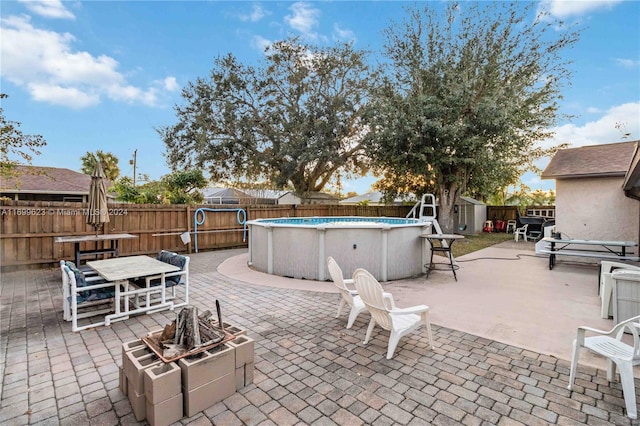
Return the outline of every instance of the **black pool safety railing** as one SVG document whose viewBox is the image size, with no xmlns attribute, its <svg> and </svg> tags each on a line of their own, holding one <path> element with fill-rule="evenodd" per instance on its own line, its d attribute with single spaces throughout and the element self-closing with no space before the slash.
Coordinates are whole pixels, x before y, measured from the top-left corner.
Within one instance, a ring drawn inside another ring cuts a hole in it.
<svg viewBox="0 0 640 426">
<path fill-rule="evenodd" d="M 194 213 L 194 249 L 197 254 L 198 250 L 198 226 L 204 224 L 206 218 L 205 215 L 206 212 L 236 212 L 236 216 L 238 224 L 242 225 L 243 237 L 243 242 L 246 242 L 247 236 L 247 212 L 243 209 L 222 209 L 202 208 L 198 208 Z M 222 232 L 229 232 L 229 230 L 213 230 L 209 231 L 201 231 L 201 233 Z M 240 231 L 238 229 L 231 231 Z"/>
</svg>

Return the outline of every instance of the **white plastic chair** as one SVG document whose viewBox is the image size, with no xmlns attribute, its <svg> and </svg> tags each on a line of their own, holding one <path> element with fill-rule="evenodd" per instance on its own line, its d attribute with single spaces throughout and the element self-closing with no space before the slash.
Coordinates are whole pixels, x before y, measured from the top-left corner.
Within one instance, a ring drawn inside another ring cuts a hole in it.
<svg viewBox="0 0 640 426">
<path fill-rule="evenodd" d="M 426 326 L 430 346 L 432 346 L 432 335 L 430 322 L 428 316 L 429 307 L 425 305 L 419 305 L 407 308 L 400 308 L 390 307 L 386 305 L 382 287 L 378 281 L 365 269 L 359 268 L 354 273 L 353 278 L 359 294 L 371 315 L 371 320 L 368 327 L 364 343 L 367 344 L 370 338 L 375 325 L 378 324 L 384 329 L 390 331 L 387 354 L 386 358 L 391 360 L 401 337 L 422 326 Z"/>
<path fill-rule="evenodd" d="M 613 316 L 612 304 L 613 286 L 613 280 L 611 274 L 614 270 L 621 269 L 640 271 L 640 267 L 619 262 L 605 261 L 601 261 L 600 268 L 599 292 L 601 300 L 601 317 L 606 319 Z"/>
<path fill-rule="evenodd" d="M 190 257 L 165 250 L 161 250 L 156 259 L 181 267 L 182 268 L 178 271 L 165 274 L 165 289 L 171 289 L 171 295 L 165 300 L 175 300 L 177 296 L 176 288 L 179 286 L 184 286 L 184 290 L 181 303 L 173 303 L 173 308 L 185 306 L 189 304 L 189 269 Z M 159 286 L 161 275 L 154 275 L 141 278 L 132 282 L 136 286 L 141 289 L 146 289 L 141 293 L 136 293 L 135 302 L 135 306 L 142 307 L 140 304 L 139 296 L 144 296 L 145 300 L 145 307 L 149 308 L 155 303 L 160 302 L 160 298 L 152 299 L 153 293 L 160 293 L 164 290 Z"/>
<path fill-rule="evenodd" d="M 516 242 L 520 241 L 519 240 L 519 236 L 521 235 L 524 239 L 526 242 L 527 240 L 527 236 L 528 224 L 526 224 L 521 227 L 516 229 L 514 233 L 514 237 Z"/>
<path fill-rule="evenodd" d="M 64 260 L 60 260 L 60 265 L 62 276 L 63 309 L 63 319 L 66 321 L 72 321 L 71 306 L 72 281 L 70 277 L 73 275 L 73 279 L 75 282 L 75 274 L 71 274 L 71 266 L 76 267 L 73 262 L 67 262 Z M 89 284 L 101 284 L 106 282 L 106 280 L 102 279 L 95 271 L 87 267 L 78 269 L 83 274 L 85 282 Z M 97 302 L 96 305 L 103 302 Z M 85 305 L 89 305 L 89 303 L 85 303 Z"/>
<path fill-rule="evenodd" d="M 72 322 L 72 331 L 75 332 L 94 327 L 101 326 L 106 324 L 106 318 L 102 314 L 108 314 L 114 311 L 113 305 L 113 301 L 118 299 L 120 287 L 117 283 L 105 281 L 99 278 L 93 279 L 87 279 L 83 277 L 84 283 L 80 283 L 76 281 L 76 273 L 69 268 L 69 266 L 61 260 L 61 268 L 63 276 L 63 295 L 65 299 L 64 312 L 64 319 Z M 100 321 L 96 322 L 92 321 L 85 325 L 79 327 L 78 322 L 79 319 L 96 317 L 100 315 Z M 90 297 L 85 299 L 87 293 L 90 293 Z M 122 320 L 127 319 L 123 316 Z"/>
<path fill-rule="evenodd" d="M 599 330 L 584 326 L 578 327 L 577 336 L 573 343 L 573 352 L 568 389 L 572 390 L 574 383 L 580 348 L 586 348 L 608 359 L 607 372 L 607 378 L 609 382 L 614 381 L 616 366 L 619 371 L 628 418 L 637 419 L 637 408 L 635 392 L 633 366 L 640 365 L 640 340 L 638 332 L 640 325 L 640 315 L 619 323 L 609 331 Z M 625 329 L 633 335 L 633 347 L 621 341 Z M 597 334 L 591 337 L 585 337 L 586 332 Z"/>
<path fill-rule="evenodd" d="M 347 325 L 347 329 L 351 328 L 360 313 L 365 312 L 367 309 L 364 303 L 358 294 L 357 290 L 348 288 L 347 285 L 353 285 L 354 283 L 353 279 L 344 279 L 342 271 L 336 261 L 330 255 L 327 259 L 327 267 L 332 280 L 340 292 L 342 296 L 338 306 L 336 317 L 337 318 L 341 315 L 342 309 L 347 305 L 351 307 Z M 384 293 L 384 297 L 389 299 L 389 302 L 392 307 L 395 307 L 392 295 L 388 293 Z"/>
</svg>

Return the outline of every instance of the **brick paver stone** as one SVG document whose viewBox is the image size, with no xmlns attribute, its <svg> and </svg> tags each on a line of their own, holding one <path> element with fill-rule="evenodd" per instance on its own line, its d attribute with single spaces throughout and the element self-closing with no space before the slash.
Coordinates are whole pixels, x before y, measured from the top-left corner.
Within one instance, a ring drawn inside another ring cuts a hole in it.
<svg viewBox="0 0 640 426">
<path fill-rule="evenodd" d="M 403 337 L 392 360 L 385 360 L 389 332 L 376 328 L 368 345 L 361 344 L 369 320 L 362 314 L 351 329 L 345 329 L 346 315 L 334 319 L 338 294 L 265 287 L 245 283 L 220 275 L 215 268 L 228 257 L 245 253 L 246 249 L 191 254 L 191 302 L 201 310 L 215 310 L 215 300 L 219 299 L 226 320 L 244 329 L 255 341 L 254 383 L 191 418 L 181 419 L 183 425 L 393 425 L 536 425 L 559 424 L 628 425 L 620 383 L 608 384 L 605 371 L 579 365 L 574 392 L 566 389 L 570 362 L 432 324 L 435 345 L 429 349 L 423 332 Z M 59 268 L 1 273 L 0 297 L 0 423 L 5 424 L 79 424 L 113 425 L 136 424 L 128 398 L 118 389 L 119 368 L 122 364 L 121 345 L 163 327 L 175 318 L 177 312 L 167 311 L 133 317 L 110 325 L 72 333 L 70 323 L 63 321 Z"/>
</svg>

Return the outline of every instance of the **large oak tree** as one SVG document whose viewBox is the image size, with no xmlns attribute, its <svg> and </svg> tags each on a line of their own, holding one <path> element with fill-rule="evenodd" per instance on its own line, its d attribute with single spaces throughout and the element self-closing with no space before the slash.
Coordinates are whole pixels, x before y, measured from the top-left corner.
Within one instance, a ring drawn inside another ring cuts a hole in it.
<svg viewBox="0 0 640 426">
<path fill-rule="evenodd" d="M 207 169 L 213 181 L 263 181 L 278 189 L 289 188 L 301 195 L 322 190 L 333 178 L 356 175 L 367 170 L 367 162 L 361 145 L 363 117 L 373 77 L 364 52 L 354 50 L 351 44 L 342 44 L 329 48 L 320 48 L 304 44 L 297 37 L 274 43 L 268 48 L 263 62 L 257 67 L 242 64 L 231 54 L 217 58 L 208 78 L 199 78 L 183 90 L 184 105 L 175 107 L 178 124 L 159 128 L 158 132 L 166 145 L 168 162 L 171 167 L 197 167 Z"/>
<path fill-rule="evenodd" d="M 551 136 L 551 129 L 559 117 L 560 88 L 569 80 L 568 62 L 561 54 L 578 40 L 578 32 L 555 21 L 543 13 L 536 14 L 535 3 L 450 2 L 443 8 L 431 3 L 409 10 L 405 22 L 391 24 L 386 31 L 385 55 L 391 60 L 386 82 L 376 97 L 368 151 L 387 178 L 379 185 L 390 193 L 399 188 L 434 192 L 439 201 L 439 221 L 445 230 L 452 231 L 454 203 L 464 193 L 487 195 L 517 181 L 524 171 L 533 169 L 535 160 L 550 153 L 537 143 Z"/>
</svg>

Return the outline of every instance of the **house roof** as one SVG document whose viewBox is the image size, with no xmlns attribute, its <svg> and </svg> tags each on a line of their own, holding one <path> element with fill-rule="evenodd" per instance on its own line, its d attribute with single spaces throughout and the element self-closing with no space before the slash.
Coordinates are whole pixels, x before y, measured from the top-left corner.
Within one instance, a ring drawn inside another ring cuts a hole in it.
<svg viewBox="0 0 640 426">
<path fill-rule="evenodd" d="M 632 141 L 599 145 L 583 146 L 583 147 L 559 150 L 552 159 L 542 174 L 543 179 L 581 178 L 588 177 L 623 177 L 629 169 L 638 141 Z"/>
<path fill-rule="evenodd" d="M 64 168 L 32 166 L 16 166 L 17 177 L 13 178 L 3 179 L 0 185 L 0 191 L 6 193 L 28 193 L 71 194 L 84 195 L 89 193 L 91 180 L 91 176 Z"/>
<path fill-rule="evenodd" d="M 355 196 L 341 200 L 339 204 L 355 204 L 360 203 L 365 201 L 372 203 L 379 203 L 382 198 L 382 193 L 378 191 L 375 191 Z"/>
<path fill-rule="evenodd" d="M 321 192 L 314 191 L 306 193 L 304 198 L 310 200 L 338 200 L 337 196 L 332 194 Z"/>
<path fill-rule="evenodd" d="M 256 198 L 271 199 L 279 199 L 287 194 L 293 192 L 288 190 L 282 190 L 260 189 L 245 189 L 244 192 Z"/>
<path fill-rule="evenodd" d="M 339 202 L 339 204 L 356 204 L 366 202 L 373 204 L 381 204 L 383 199 L 383 194 L 379 191 L 370 192 L 345 199 Z M 394 203 L 402 203 L 407 200 L 400 197 L 394 198 Z M 412 194 L 411 197 L 415 198 Z"/>
<path fill-rule="evenodd" d="M 252 197 L 244 192 L 238 190 L 233 188 L 210 187 L 203 189 L 203 195 L 205 199 L 219 199 L 220 201 L 227 200 L 235 200 L 248 199 Z"/>
<path fill-rule="evenodd" d="M 640 147 L 637 147 L 634 153 L 631 165 L 625 177 L 623 188 L 628 196 L 636 199 L 640 200 Z"/>
</svg>

